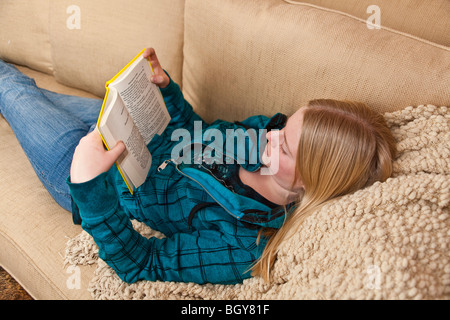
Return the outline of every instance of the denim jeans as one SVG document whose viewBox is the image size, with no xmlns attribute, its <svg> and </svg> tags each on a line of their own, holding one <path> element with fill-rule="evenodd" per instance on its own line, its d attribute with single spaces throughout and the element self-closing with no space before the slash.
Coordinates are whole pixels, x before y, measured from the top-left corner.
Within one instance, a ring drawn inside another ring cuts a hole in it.
<svg viewBox="0 0 450 320">
<path fill-rule="evenodd" d="M 0 60 L 0 114 L 7 120 L 40 180 L 58 204 L 67 210 L 71 212 L 71 199 L 66 180 L 69 174 L 73 153 L 80 139 L 94 129 L 102 104 L 102 99 L 90 99 L 60 94 L 38 88 L 33 80 L 23 74 L 13 66 Z"/>
</svg>

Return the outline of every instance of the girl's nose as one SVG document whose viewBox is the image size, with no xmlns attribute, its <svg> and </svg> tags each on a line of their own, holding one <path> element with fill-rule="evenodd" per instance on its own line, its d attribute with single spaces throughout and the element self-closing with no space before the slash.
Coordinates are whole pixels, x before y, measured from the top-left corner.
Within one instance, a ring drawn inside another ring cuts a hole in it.
<svg viewBox="0 0 450 320">
<path fill-rule="evenodd" d="M 271 144 L 272 148 L 278 146 L 281 142 L 280 140 L 282 136 L 280 133 L 280 130 L 271 130 L 266 134 L 266 138 Z"/>
</svg>

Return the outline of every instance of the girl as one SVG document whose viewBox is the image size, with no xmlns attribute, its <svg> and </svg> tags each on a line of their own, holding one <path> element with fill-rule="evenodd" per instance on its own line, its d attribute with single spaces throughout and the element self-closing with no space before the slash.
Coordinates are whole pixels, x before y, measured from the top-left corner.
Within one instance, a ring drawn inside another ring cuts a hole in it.
<svg viewBox="0 0 450 320">
<path fill-rule="evenodd" d="M 151 80 L 160 88 L 172 120 L 160 136 L 156 135 L 148 146 L 153 160 L 146 182 L 131 195 L 114 164 L 125 148 L 121 141 L 109 151 L 105 150 L 95 125 L 102 101 L 61 95 L 37 88 L 35 82 L 0 60 L 0 112 L 10 124 L 40 179 L 58 203 L 73 213 L 74 223 L 79 223 L 93 238 L 99 247 L 99 256 L 114 269 L 121 279 L 131 283 L 142 279 L 204 283 L 239 283 L 252 275 L 264 277 L 268 282 L 280 243 L 295 232 L 302 221 L 326 202 L 388 178 L 392 171 L 392 162 L 395 155 L 395 142 L 382 117 L 361 103 L 326 100 L 314 100 L 288 118 L 279 112 L 272 117 L 254 116 L 240 122 L 215 121 L 211 124 L 205 123 L 185 100 L 179 88 L 163 70 L 153 49 L 147 49 L 143 56 L 151 61 L 155 73 Z M 260 142 L 246 138 L 249 148 L 256 152 L 258 162 L 252 162 L 250 152 L 244 154 L 240 162 L 221 164 L 208 160 L 208 153 L 202 140 L 194 142 L 199 148 L 188 157 L 202 161 L 182 162 L 170 156 L 177 143 L 172 137 L 175 130 L 182 128 L 192 133 L 199 122 L 204 132 L 213 129 L 223 134 L 223 142 L 230 138 L 227 132 L 267 129 L 267 145 L 260 155 Z M 133 229 L 130 219 L 136 219 L 167 236 L 162 239 L 143 237 Z"/>
</svg>

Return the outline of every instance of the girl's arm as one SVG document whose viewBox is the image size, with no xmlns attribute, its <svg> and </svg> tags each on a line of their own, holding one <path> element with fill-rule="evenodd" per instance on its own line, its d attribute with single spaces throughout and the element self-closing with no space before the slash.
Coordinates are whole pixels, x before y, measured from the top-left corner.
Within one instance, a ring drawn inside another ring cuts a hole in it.
<svg viewBox="0 0 450 320">
<path fill-rule="evenodd" d="M 81 139 L 75 151 L 72 162 L 70 173 L 70 182 L 75 183 L 82 183 L 90 180 L 103 173 L 108 171 L 119 157 L 125 151 L 125 146 L 123 142 L 119 141 L 116 146 L 109 151 L 105 150 L 100 135 L 96 129 L 85 137 Z M 164 100 L 171 118 L 169 125 L 170 129 L 182 128 L 192 126 L 194 121 L 202 119 L 198 115 L 194 113 L 190 104 L 185 100 L 180 88 L 169 76 L 163 69 L 153 48 L 147 48 L 142 56 L 150 60 L 154 72 L 151 81 L 160 87 Z"/>
<path fill-rule="evenodd" d="M 99 248 L 99 257 L 105 261 L 117 274 L 125 282 L 132 283 L 139 280 L 189 282 L 200 283 L 213 283 L 232 284 L 239 283 L 250 276 L 249 268 L 259 255 L 261 249 L 252 242 L 246 241 L 246 233 L 235 234 L 236 228 L 228 226 L 229 222 L 223 220 L 223 216 L 219 215 L 216 221 L 208 219 L 208 223 L 217 224 L 227 224 L 228 227 L 221 231 L 217 227 L 206 230 L 194 230 L 190 233 L 177 233 L 168 238 L 145 238 L 134 229 L 128 216 L 120 207 L 117 193 L 113 185 L 114 176 L 109 173 L 104 173 L 89 181 L 81 184 L 69 184 L 72 197 L 74 202 L 77 206 L 82 220 L 82 228 L 91 235 Z"/>
<path fill-rule="evenodd" d="M 147 48 L 143 54 L 143 58 L 148 58 L 152 66 L 154 74 L 150 80 L 160 88 L 167 108 L 171 118 L 169 125 L 172 129 L 181 128 L 185 128 L 187 129 L 192 126 L 194 121 L 200 121 L 202 120 L 198 115 L 194 113 L 192 106 L 185 100 L 180 88 L 176 83 L 172 81 L 170 77 L 162 67 L 154 49 L 152 48 Z"/>
</svg>

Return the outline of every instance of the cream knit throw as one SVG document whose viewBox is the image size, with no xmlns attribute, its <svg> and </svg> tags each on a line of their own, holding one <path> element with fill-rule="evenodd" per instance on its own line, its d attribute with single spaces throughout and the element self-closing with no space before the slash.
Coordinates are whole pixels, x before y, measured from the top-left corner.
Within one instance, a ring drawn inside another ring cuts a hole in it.
<svg viewBox="0 0 450 320">
<path fill-rule="evenodd" d="M 98 256 L 98 249 L 90 236 L 84 231 L 66 244 L 66 264 L 97 264 L 96 276 L 91 280 L 89 289 L 94 299 L 450 299 L 450 233 L 449 204 L 450 144 L 449 115 L 447 107 L 437 107 L 428 105 L 408 108 L 384 115 L 398 142 L 399 155 L 395 162 L 393 177 L 383 183 L 379 183 L 330 203 L 306 220 L 295 236 L 285 242 L 280 249 L 272 275 L 273 281 L 268 285 L 258 277 L 249 279 L 238 285 L 199 285 L 191 283 L 156 282 L 142 281 L 132 284 L 123 283 L 111 269 Z M 137 222 L 133 222 L 134 228 L 148 237 L 162 235 Z"/>
</svg>

